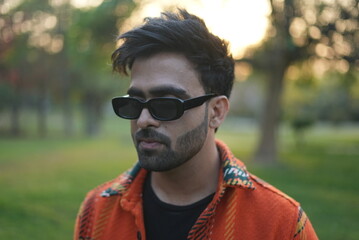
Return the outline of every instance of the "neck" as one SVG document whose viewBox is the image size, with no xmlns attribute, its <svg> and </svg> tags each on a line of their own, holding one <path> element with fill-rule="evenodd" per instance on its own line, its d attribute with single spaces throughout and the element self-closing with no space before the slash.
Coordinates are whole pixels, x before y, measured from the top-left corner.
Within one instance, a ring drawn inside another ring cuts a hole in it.
<svg viewBox="0 0 359 240">
<path fill-rule="evenodd" d="M 216 191 L 220 165 L 219 154 L 213 137 L 212 141 L 207 140 L 201 150 L 191 159 L 179 167 L 165 172 L 152 172 L 151 179 L 153 189 L 156 194 L 162 201 L 170 204 L 182 206 L 194 203 L 208 196 Z"/>
</svg>

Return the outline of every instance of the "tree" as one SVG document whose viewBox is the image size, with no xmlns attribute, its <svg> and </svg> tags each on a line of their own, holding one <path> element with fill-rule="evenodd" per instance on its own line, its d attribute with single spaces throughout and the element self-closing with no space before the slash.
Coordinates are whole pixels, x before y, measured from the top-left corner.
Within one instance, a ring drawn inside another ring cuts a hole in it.
<svg viewBox="0 0 359 240">
<path fill-rule="evenodd" d="M 58 1 L 45 1 L 41 0 L 17 1 L 7 0 L 0 4 L 0 33 L 0 102 L 9 102 L 10 108 L 1 103 L 0 110 L 10 110 L 12 118 L 12 135 L 19 135 L 21 131 L 20 125 L 21 107 L 28 95 L 38 100 L 30 106 L 36 108 L 38 123 L 38 134 L 46 137 L 47 127 L 47 113 L 49 98 L 55 99 L 56 103 L 63 106 L 64 126 L 65 135 L 72 135 L 74 128 L 73 114 L 75 102 L 73 95 L 83 103 L 85 125 L 87 135 L 95 135 L 98 131 L 104 101 L 116 90 L 116 82 L 111 82 L 111 68 L 108 63 L 115 44 L 116 35 L 123 21 L 131 12 L 134 7 L 133 0 L 104 0 L 98 7 L 78 9 L 73 6 L 70 0 Z M 10 93 L 4 92 L 10 89 Z"/>
<path fill-rule="evenodd" d="M 285 82 L 285 76 L 289 67 L 294 67 L 297 62 L 308 62 L 312 66 L 314 71 L 320 74 L 333 69 L 343 73 L 357 70 L 359 50 L 358 52 L 359 36 L 357 33 L 358 25 L 358 6 L 355 0 L 342 1 L 336 0 L 331 1 L 317 0 L 270 0 L 272 11 L 270 16 L 271 28 L 269 29 L 267 38 L 260 49 L 258 49 L 254 52 L 249 52 L 247 57 L 238 61 L 245 61 L 250 63 L 259 71 L 264 72 L 267 76 L 267 96 L 264 105 L 261 124 L 261 134 L 258 146 L 254 158 L 256 162 L 272 163 L 277 160 L 277 136 L 278 128 L 281 116 L 281 98 Z"/>
<path fill-rule="evenodd" d="M 118 1 L 112 0 L 110 1 L 104 1 L 100 6 L 86 11 L 80 10 L 75 10 L 72 21 L 73 22 L 68 30 L 66 41 L 68 41 L 67 55 L 70 60 L 68 66 L 72 75 L 76 76 L 76 85 L 78 94 L 81 100 L 85 123 L 85 133 L 90 136 L 95 135 L 99 132 L 99 127 L 102 115 L 104 103 L 109 101 L 110 96 L 119 90 L 119 82 L 114 82 L 111 73 L 112 69 L 109 63 L 111 53 L 113 52 L 116 38 L 124 20 L 129 16 L 135 4 L 129 0 Z"/>
<path fill-rule="evenodd" d="M 18 1 L 11 4 L 9 0 L 0 5 L 1 12 L 6 14 L 0 16 L 0 40 L 2 44 L 0 48 L 2 77 L 1 82 L 5 85 L 10 86 L 12 92 L 10 101 L 11 123 L 12 125 L 10 133 L 13 135 L 19 135 L 21 131 L 20 125 L 21 105 L 26 104 L 25 99 L 31 95 L 35 95 L 37 99 L 36 104 L 38 123 L 38 134 L 44 137 L 47 133 L 46 103 L 48 99 L 49 86 L 51 85 L 51 74 L 54 65 L 52 61 L 52 56 L 58 52 L 56 46 L 56 37 L 53 33 L 53 29 L 56 24 L 56 17 L 53 13 L 53 8 L 49 3 L 38 0 L 31 1 Z"/>
</svg>

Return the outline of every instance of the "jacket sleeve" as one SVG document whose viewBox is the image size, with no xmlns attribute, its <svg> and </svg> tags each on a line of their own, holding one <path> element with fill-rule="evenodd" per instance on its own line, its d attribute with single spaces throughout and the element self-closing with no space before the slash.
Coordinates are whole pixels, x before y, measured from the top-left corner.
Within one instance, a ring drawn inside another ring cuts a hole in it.
<svg viewBox="0 0 359 240">
<path fill-rule="evenodd" d="M 318 238 L 312 225 L 309 219 L 301 207 L 299 207 L 298 212 L 298 217 L 296 226 L 295 233 L 293 237 L 293 240 L 317 240 Z"/>
<path fill-rule="evenodd" d="M 73 240 L 79 239 L 79 233 L 80 219 L 79 215 L 81 214 L 81 209 L 83 204 L 82 203 L 78 214 L 76 218 L 75 226 L 74 231 Z"/>
<path fill-rule="evenodd" d="M 75 240 L 84 239 L 89 239 L 91 238 L 93 222 L 93 217 L 95 201 L 95 195 L 92 191 L 87 194 L 87 195 L 85 199 L 81 205 L 77 216 L 75 226 L 73 239 Z"/>
</svg>

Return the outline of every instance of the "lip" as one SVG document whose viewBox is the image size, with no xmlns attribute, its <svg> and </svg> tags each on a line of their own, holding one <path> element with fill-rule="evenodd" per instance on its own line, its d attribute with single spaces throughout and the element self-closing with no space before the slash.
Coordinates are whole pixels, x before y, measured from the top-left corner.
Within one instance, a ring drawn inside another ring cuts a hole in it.
<svg viewBox="0 0 359 240">
<path fill-rule="evenodd" d="M 153 139 L 138 139 L 138 145 L 140 148 L 150 150 L 154 150 L 159 148 L 164 144 L 160 142 Z"/>
</svg>

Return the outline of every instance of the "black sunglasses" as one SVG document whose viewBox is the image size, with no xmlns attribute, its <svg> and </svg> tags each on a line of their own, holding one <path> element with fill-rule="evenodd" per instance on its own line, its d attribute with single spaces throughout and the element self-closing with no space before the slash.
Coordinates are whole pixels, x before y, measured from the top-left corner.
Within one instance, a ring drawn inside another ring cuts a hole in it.
<svg viewBox="0 0 359 240">
<path fill-rule="evenodd" d="M 136 119 L 140 117 L 143 108 L 147 108 L 153 118 L 157 120 L 164 121 L 168 121 L 175 120 L 181 117 L 185 113 L 183 112 L 187 110 L 201 105 L 208 100 L 216 96 L 216 94 L 208 94 L 202 96 L 185 100 L 180 99 L 176 98 L 168 97 L 153 98 L 146 101 L 142 100 L 132 97 L 125 96 L 121 97 L 116 97 L 112 99 L 112 105 L 115 113 L 120 117 L 126 119 Z"/>
</svg>

